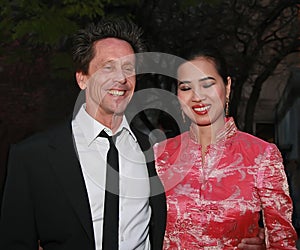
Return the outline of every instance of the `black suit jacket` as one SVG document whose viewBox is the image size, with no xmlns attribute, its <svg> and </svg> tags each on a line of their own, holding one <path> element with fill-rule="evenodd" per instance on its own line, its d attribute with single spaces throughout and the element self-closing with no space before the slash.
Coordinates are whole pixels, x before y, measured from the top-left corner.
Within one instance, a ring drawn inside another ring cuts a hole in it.
<svg viewBox="0 0 300 250">
<path fill-rule="evenodd" d="M 70 122 L 66 122 L 56 128 L 34 136 L 12 147 L 10 152 L 7 178 L 2 203 L 0 226 L 0 250 L 37 250 L 37 243 L 39 239 L 44 250 L 95 250 L 95 243 L 91 215 L 87 192 L 80 166 L 74 146 Z M 151 249 L 161 249 L 164 235 L 166 215 L 166 203 L 162 185 L 156 174 L 153 158 L 153 150 L 148 150 L 151 146 L 146 135 L 131 125 L 141 147 L 145 152 L 150 181 L 152 196 L 148 198 L 152 209 L 151 221 L 149 229 Z"/>
</svg>

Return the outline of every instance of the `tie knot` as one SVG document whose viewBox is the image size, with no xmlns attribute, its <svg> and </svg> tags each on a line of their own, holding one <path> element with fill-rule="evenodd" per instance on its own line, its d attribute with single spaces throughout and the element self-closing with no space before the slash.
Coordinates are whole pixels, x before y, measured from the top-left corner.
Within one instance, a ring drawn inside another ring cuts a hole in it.
<svg viewBox="0 0 300 250">
<path fill-rule="evenodd" d="M 110 144 L 115 144 L 115 139 L 116 141 L 117 134 L 112 136 L 110 136 L 104 131 L 106 130 L 102 130 L 99 135 L 101 137 L 107 138 L 108 139 Z"/>
</svg>

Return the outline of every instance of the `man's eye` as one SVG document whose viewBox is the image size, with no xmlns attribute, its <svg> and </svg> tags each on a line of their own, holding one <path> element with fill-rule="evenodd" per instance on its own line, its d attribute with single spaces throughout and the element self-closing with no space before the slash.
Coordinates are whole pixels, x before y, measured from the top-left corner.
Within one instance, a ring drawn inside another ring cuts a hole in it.
<svg viewBox="0 0 300 250">
<path fill-rule="evenodd" d="M 105 64 L 104 66 L 103 64 L 103 68 L 102 66 L 103 70 L 108 71 L 112 71 L 113 69 L 113 65 L 109 64 Z"/>
<path fill-rule="evenodd" d="M 122 69 L 127 73 L 133 73 L 135 70 L 135 68 L 131 66 L 127 66 Z"/>
</svg>

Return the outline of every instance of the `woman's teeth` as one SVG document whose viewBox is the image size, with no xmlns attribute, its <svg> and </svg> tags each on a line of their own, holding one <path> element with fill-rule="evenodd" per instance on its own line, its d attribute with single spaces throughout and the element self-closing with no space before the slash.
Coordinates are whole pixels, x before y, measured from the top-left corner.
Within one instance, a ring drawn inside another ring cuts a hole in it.
<svg viewBox="0 0 300 250">
<path fill-rule="evenodd" d="M 204 107 L 199 108 L 201 107 L 198 108 L 194 108 L 194 110 L 198 112 L 202 112 L 208 110 L 209 108 L 209 106 L 206 106 Z"/>
</svg>

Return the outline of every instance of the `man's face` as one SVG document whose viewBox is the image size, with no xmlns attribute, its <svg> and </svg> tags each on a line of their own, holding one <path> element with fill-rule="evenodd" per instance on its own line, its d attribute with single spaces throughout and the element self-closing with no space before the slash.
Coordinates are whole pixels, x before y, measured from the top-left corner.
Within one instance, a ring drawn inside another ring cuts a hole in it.
<svg viewBox="0 0 300 250">
<path fill-rule="evenodd" d="M 135 57 L 134 52 L 130 44 L 123 40 L 112 38 L 105 38 L 94 43 L 95 55 L 89 65 L 88 75 L 84 75 L 81 71 L 76 73 L 76 78 L 80 88 L 86 90 L 86 111 L 93 117 L 100 122 L 110 119 L 114 115 L 123 115 L 126 108 L 133 95 L 136 81 L 135 74 Z"/>
</svg>

